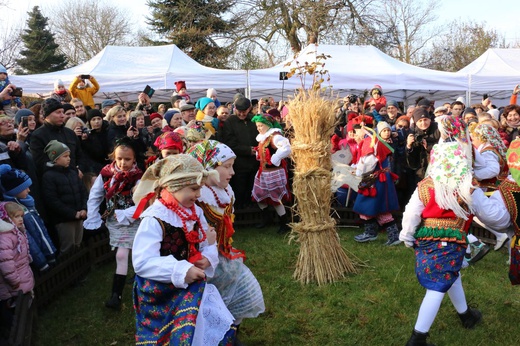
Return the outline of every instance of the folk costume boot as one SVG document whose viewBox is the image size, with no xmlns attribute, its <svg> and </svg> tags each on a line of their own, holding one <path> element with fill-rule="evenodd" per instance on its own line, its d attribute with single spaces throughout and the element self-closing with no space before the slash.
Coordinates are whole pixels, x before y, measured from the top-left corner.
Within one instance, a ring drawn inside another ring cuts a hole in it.
<svg viewBox="0 0 520 346">
<path fill-rule="evenodd" d="M 361 234 L 354 236 L 354 240 L 361 243 L 364 242 L 373 241 L 377 239 L 378 233 L 378 228 L 379 228 L 376 220 L 375 219 L 365 220 L 364 232 Z"/>
<path fill-rule="evenodd" d="M 427 333 L 421 333 L 417 331 L 414 329 L 410 338 L 406 344 L 405 346 L 436 346 L 433 344 L 427 343 L 426 339 L 430 335 Z"/>
<path fill-rule="evenodd" d="M 284 215 L 279 215 L 279 228 L 277 231 L 278 234 L 284 234 L 290 231 L 291 229 L 288 224 L 288 218 L 287 214 L 282 214 Z"/>
<path fill-rule="evenodd" d="M 261 221 L 255 225 L 255 228 L 260 229 L 264 228 L 270 225 L 270 224 L 272 220 L 272 214 L 268 207 L 261 209 Z"/>
<path fill-rule="evenodd" d="M 479 310 L 468 307 L 467 311 L 461 314 L 460 313 L 458 314 L 465 329 L 473 329 L 476 325 L 478 323 L 482 320 L 482 314 Z"/>
<path fill-rule="evenodd" d="M 392 221 L 382 226 L 386 228 L 386 230 L 388 239 L 386 243 L 383 245 L 388 246 L 393 246 L 401 244 L 401 242 L 399 239 L 399 230 L 395 221 Z"/>
<path fill-rule="evenodd" d="M 115 274 L 114 273 L 112 294 L 109 300 L 105 302 L 105 306 L 112 309 L 116 310 L 120 310 L 121 306 L 122 293 L 126 282 L 126 275 Z"/>
</svg>

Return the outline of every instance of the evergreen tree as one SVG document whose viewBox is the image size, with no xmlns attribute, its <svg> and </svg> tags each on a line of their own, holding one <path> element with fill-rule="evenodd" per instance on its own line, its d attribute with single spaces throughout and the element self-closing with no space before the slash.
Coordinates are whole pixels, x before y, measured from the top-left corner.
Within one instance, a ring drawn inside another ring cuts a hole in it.
<svg viewBox="0 0 520 346">
<path fill-rule="evenodd" d="M 18 65 L 26 72 L 30 74 L 37 73 L 51 72 L 63 69 L 67 64 L 66 56 L 57 52 L 59 46 L 55 43 L 54 36 L 47 28 L 47 24 L 48 18 L 43 16 L 38 6 L 35 6 L 28 14 L 27 25 L 28 27 L 21 36 L 25 48 L 20 52 L 21 58 L 17 60 Z"/>
<path fill-rule="evenodd" d="M 227 0 L 148 0 L 147 4 L 151 10 L 151 17 L 146 21 L 153 31 L 164 37 L 167 41 L 150 41 L 155 44 L 173 43 L 195 60 L 204 65 L 219 68 L 225 67 L 228 56 L 232 53 L 232 48 L 219 46 L 216 41 L 227 38 L 237 25 L 237 21 L 233 19 L 227 20 L 223 19 L 224 14 L 233 6 L 233 1 Z"/>
</svg>

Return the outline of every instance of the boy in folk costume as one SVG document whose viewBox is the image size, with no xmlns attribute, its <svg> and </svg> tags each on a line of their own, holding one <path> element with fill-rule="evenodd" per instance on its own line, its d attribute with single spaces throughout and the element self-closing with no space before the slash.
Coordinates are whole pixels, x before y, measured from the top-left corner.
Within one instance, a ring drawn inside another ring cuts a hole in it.
<svg viewBox="0 0 520 346">
<path fill-rule="evenodd" d="M 259 144 L 256 148 L 257 156 L 257 160 L 260 161 L 260 166 L 255 178 L 252 196 L 262 211 L 264 222 L 260 228 L 264 227 L 269 222 L 267 208 L 269 204 L 273 206 L 280 219 L 280 225 L 277 233 L 284 233 L 289 231 L 287 216 L 283 202 L 290 200 L 290 194 L 288 184 L 288 178 L 287 165 L 284 159 L 290 156 L 291 152 L 291 148 L 289 140 L 283 136 L 281 126 L 269 114 L 258 114 L 252 118 L 252 122 L 255 122 L 259 133 L 256 138 Z"/>
<path fill-rule="evenodd" d="M 136 345 L 233 345 L 236 327 L 231 327 L 233 317 L 226 307 L 216 287 L 206 282 L 206 277 L 212 277 L 219 262 L 216 244 L 216 231 L 208 225 L 201 209 L 195 203 L 200 194 L 201 187 L 209 176 L 218 173 L 206 171 L 196 159 L 186 154 L 180 154 L 166 157 L 148 168 L 144 174 L 133 196 L 137 207 L 134 217 L 142 216 L 142 220 L 135 238 L 132 259 L 136 275 L 134 285 L 134 307 L 136 314 Z M 147 203 L 154 197 L 156 201 L 141 214 Z"/>
<path fill-rule="evenodd" d="M 197 203 L 203 210 L 208 223 L 216 228 L 217 236 L 217 243 L 219 254 L 219 263 L 213 278 L 207 280 L 218 288 L 226 305 L 235 318 L 235 324 L 239 325 L 243 318 L 254 318 L 265 311 L 265 307 L 261 287 L 251 271 L 243 263 L 246 257 L 244 250 L 238 250 L 232 246 L 233 241 L 232 237 L 234 233 L 233 222 L 234 216 L 233 211 L 234 193 L 228 182 L 234 174 L 233 167 L 236 155 L 227 145 L 213 140 L 209 140 L 192 147 L 188 153 L 197 159 L 207 171 L 216 171 L 221 179 L 208 178 L 201 190 L 201 195 L 198 199 Z"/>
<path fill-rule="evenodd" d="M 472 156 L 462 141 L 446 138 L 447 130 L 441 130 L 443 141 L 435 145 L 430 156 L 430 162 L 426 177 L 419 183 L 404 212 L 400 237 L 407 247 L 414 247 L 416 259 L 416 274 L 420 284 L 427 290 L 420 308 L 415 327 L 407 345 L 431 345 L 426 342 L 429 330 L 434 321 L 446 291 L 459 316 L 464 328 L 472 328 L 483 318 L 479 310 L 468 307 L 459 273 L 468 244 L 466 236 L 474 214 L 487 224 L 495 229 L 500 229 L 504 219 L 508 218 L 507 213 L 491 205 L 481 189 L 476 188 L 472 175 Z"/>
<path fill-rule="evenodd" d="M 359 214 L 361 219 L 365 221 L 364 232 L 354 237 L 354 241 L 363 242 L 373 241 L 377 239 L 379 226 L 386 228 L 388 239 L 385 245 L 390 246 L 401 244 L 398 237 L 399 231 L 392 215 L 393 211 L 399 210 L 399 206 L 394 182 L 397 178 L 390 170 L 390 162 L 389 158 L 394 150 L 384 140 L 380 139 L 374 131 L 368 127 L 364 126 L 355 130 L 356 132 L 361 131 L 372 134 L 365 136 L 362 144 L 360 158 L 356 166 L 356 175 L 362 177 L 355 203 L 354 204 L 353 211 Z"/>
</svg>

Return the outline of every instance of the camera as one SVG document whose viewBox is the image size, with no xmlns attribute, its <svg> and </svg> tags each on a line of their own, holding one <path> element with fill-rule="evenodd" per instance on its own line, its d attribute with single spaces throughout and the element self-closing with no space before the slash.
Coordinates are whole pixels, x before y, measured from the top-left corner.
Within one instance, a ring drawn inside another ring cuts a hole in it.
<svg viewBox="0 0 520 346">
<path fill-rule="evenodd" d="M 414 133 L 413 135 L 414 137 L 414 141 L 413 145 L 417 146 L 422 145 L 423 139 L 426 137 L 423 135 L 419 135 Z"/>
<path fill-rule="evenodd" d="M 88 74 L 83 74 L 79 77 L 84 80 L 89 79 L 90 79 L 90 75 Z"/>
<path fill-rule="evenodd" d="M 91 130 L 86 127 L 85 127 L 83 128 L 82 129 L 82 133 L 89 135 L 91 131 Z"/>
<path fill-rule="evenodd" d="M 347 95 L 348 102 L 351 103 L 356 103 L 358 99 L 359 98 L 355 95 Z"/>
<path fill-rule="evenodd" d="M 13 90 L 12 91 L 10 95 L 13 97 L 22 97 L 23 93 L 23 88 L 18 87 Z"/>
</svg>

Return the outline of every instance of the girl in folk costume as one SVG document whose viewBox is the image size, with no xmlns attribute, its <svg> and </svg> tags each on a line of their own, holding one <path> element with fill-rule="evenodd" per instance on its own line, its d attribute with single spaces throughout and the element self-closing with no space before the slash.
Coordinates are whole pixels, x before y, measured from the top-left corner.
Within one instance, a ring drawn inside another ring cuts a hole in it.
<svg viewBox="0 0 520 346">
<path fill-rule="evenodd" d="M 226 307 L 216 287 L 206 282 L 205 277 L 212 277 L 219 262 L 216 241 L 216 231 L 208 225 L 201 209 L 195 203 L 200 194 L 201 187 L 209 176 L 219 173 L 206 171 L 196 159 L 186 154 L 180 154 L 167 157 L 151 166 L 146 171 L 134 194 L 134 200 L 138 207 L 134 217 L 142 216 L 142 220 L 135 238 L 132 259 L 136 275 L 134 285 L 134 307 L 136 314 L 136 345 L 233 345 L 236 328 L 232 327 L 233 317 Z M 141 213 L 147 203 L 154 198 L 153 204 Z"/>
<path fill-rule="evenodd" d="M 184 152 L 184 143 L 181 136 L 175 132 L 164 132 L 154 141 L 154 146 L 160 151 L 158 155 L 154 155 L 147 159 L 146 163 L 146 167 L 148 167 L 162 159 L 168 156 L 172 155 L 176 155 Z"/>
<path fill-rule="evenodd" d="M 83 225 L 85 229 L 95 230 L 101 228 L 104 219 L 110 234 L 110 244 L 113 248 L 117 248 L 116 257 L 116 271 L 114 275 L 112 293 L 110 299 L 104 304 L 107 308 L 120 309 L 122 292 L 125 284 L 127 275 L 129 254 L 133 244 L 135 234 L 139 225 L 139 221 L 132 218 L 135 208 L 132 198 L 133 191 L 142 175 L 142 171 L 136 166 L 136 151 L 134 141 L 126 136 L 116 141 L 114 152 L 110 156 L 114 161 L 103 168 L 91 188 L 87 205 L 87 217 Z M 106 202 L 106 210 L 102 217 L 99 212 L 100 205 L 104 198 Z"/>
<path fill-rule="evenodd" d="M 258 114 L 252 118 L 252 122 L 255 122 L 259 133 L 256 138 L 259 143 L 255 149 L 257 153 L 257 158 L 260 162 L 260 167 L 255 177 L 252 195 L 262 211 L 262 217 L 264 221 L 263 226 L 269 222 L 268 218 L 269 214 L 267 208 L 269 204 L 273 206 L 280 219 L 280 225 L 278 233 L 284 233 L 289 231 L 287 216 L 283 202 L 290 200 L 290 194 L 288 184 L 288 178 L 287 165 L 284 159 L 290 156 L 291 152 L 291 148 L 289 140 L 283 136 L 281 126 L 269 115 Z"/>
<path fill-rule="evenodd" d="M 426 343 L 428 332 L 437 314 L 446 291 L 465 328 L 473 328 L 483 317 L 478 310 L 468 307 L 459 274 L 467 245 L 466 233 L 472 221 L 473 213 L 487 220 L 485 213 L 491 209 L 477 210 L 480 204 L 487 199 L 481 191 L 473 186 L 471 150 L 469 156 L 461 141 L 442 141 L 434 146 L 430 156 L 430 161 L 426 176 L 418 185 L 404 211 L 400 238 L 407 247 L 415 247 L 416 273 L 419 283 L 427 290 L 420 308 L 415 327 L 407 345 L 431 345 Z M 443 138 L 449 140 L 445 136 L 446 132 L 441 132 Z"/>
<path fill-rule="evenodd" d="M 509 171 L 507 164 L 506 154 L 507 150 L 497 130 L 490 125 L 486 124 L 477 124 L 474 128 L 470 128 L 472 142 L 475 149 L 474 174 L 479 186 L 486 192 L 491 192 L 497 189 L 500 183 L 507 178 Z M 508 234 L 497 232 L 482 224 L 477 218 L 475 221 L 495 235 L 497 240 L 494 250 L 499 250 L 508 239 Z M 469 235 L 468 238 L 472 244 L 476 245 L 477 249 L 485 247 L 473 235 Z M 480 250 L 475 256 L 481 256 L 472 258 L 468 263 L 473 263 L 477 260 L 483 257 L 484 251 Z"/>
<path fill-rule="evenodd" d="M 244 251 L 235 249 L 232 245 L 233 241 L 232 237 L 234 233 L 233 222 L 234 216 L 233 211 L 234 193 L 229 183 L 234 173 L 233 166 L 236 156 L 227 145 L 213 140 L 209 140 L 196 145 L 190 149 L 189 154 L 196 158 L 207 171 L 216 171 L 221 179 L 208 178 L 201 190 L 201 195 L 196 203 L 203 209 L 204 214 L 210 225 L 215 227 L 217 234 L 217 244 L 219 252 L 219 264 L 216 270 L 214 277 L 208 280 L 217 287 L 226 305 L 235 318 L 235 324 L 239 325 L 243 318 L 253 318 L 265 311 L 265 307 L 261 287 L 249 268 L 242 263 L 246 257 Z"/>
<path fill-rule="evenodd" d="M 398 245 L 400 242 L 398 235 L 399 231 L 391 212 L 398 210 L 399 206 L 394 181 L 398 178 L 390 170 L 390 157 L 393 151 L 391 147 L 375 133 L 373 129 L 364 126 L 355 130 L 356 132 L 361 131 L 370 135 L 365 135 L 361 149 L 360 158 L 356 166 L 356 175 L 361 177 L 361 182 L 359 186 L 358 195 L 353 207 L 353 211 L 359 214 L 361 219 L 365 221 L 364 232 L 354 237 L 354 240 L 358 242 L 365 242 L 377 240 L 379 226 L 386 228 L 388 239 L 385 245 L 389 246 Z"/>
</svg>

